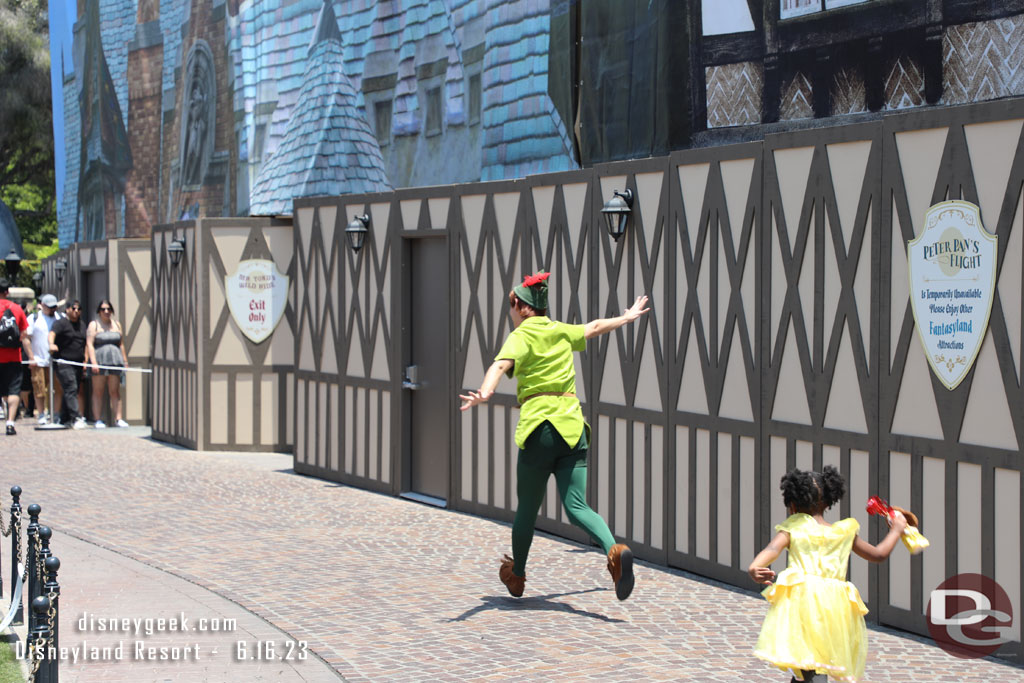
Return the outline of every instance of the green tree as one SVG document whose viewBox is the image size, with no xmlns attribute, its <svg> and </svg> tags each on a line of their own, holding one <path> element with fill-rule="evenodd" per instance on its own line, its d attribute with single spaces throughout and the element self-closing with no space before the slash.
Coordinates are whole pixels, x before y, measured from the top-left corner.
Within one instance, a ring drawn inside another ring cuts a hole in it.
<svg viewBox="0 0 1024 683">
<path fill-rule="evenodd" d="M 37 244 L 50 244 L 56 236 L 54 158 L 47 5 L 46 0 L 0 0 L 0 125 L 0 198 L 11 210 L 25 241 Z"/>
</svg>

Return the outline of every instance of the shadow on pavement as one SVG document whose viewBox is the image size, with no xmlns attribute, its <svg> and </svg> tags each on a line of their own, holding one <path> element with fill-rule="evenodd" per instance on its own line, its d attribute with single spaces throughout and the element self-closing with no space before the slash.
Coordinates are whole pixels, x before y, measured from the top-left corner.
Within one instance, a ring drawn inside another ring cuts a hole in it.
<svg viewBox="0 0 1024 683">
<path fill-rule="evenodd" d="M 485 611 L 494 609 L 508 611 L 549 611 L 562 612 L 596 619 L 610 623 L 625 623 L 623 620 L 584 610 L 578 609 L 567 603 L 553 601 L 552 599 L 566 596 L 583 594 L 598 591 L 608 591 L 606 588 L 595 587 L 586 590 L 518 598 L 503 596 L 485 596 L 481 598 L 482 604 L 468 610 L 459 616 L 445 620 L 449 623 L 465 621 L 474 616 Z"/>
</svg>

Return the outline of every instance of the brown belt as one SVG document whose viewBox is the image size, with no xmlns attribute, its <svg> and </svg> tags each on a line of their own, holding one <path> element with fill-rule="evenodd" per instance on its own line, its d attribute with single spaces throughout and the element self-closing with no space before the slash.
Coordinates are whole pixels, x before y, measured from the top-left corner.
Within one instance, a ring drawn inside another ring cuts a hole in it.
<svg viewBox="0 0 1024 683">
<path fill-rule="evenodd" d="M 572 392 L 539 392 L 530 395 L 523 398 L 519 405 L 521 405 L 530 400 L 537 397 L 546 396 L 571 397 L 575 397 L 577 395 Z"/>
</svg>

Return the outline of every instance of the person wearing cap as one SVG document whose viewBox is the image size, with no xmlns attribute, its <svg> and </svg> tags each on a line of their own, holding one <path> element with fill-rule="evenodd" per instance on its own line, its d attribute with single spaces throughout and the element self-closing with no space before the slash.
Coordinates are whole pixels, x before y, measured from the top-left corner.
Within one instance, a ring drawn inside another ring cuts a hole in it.
<svg viewBox="0 0 1024 683">
<path fill-rule="evenodd" d="M 6 435 L 16 435 L 15 422 L 17 418 L 22 380 L 22 353 L 27 337 L 28 322 L 22 307 L 9 300 L 7 296 L 10 285 L 8 279 L 2 278 L 0 282 L 0 395 L 7 395 L 6 424 Z"/>
<path fill-rule="evenodd" d="M 65 316 L 55 323 L 49 334 L 49 346 L 52 358 L 56 360 L 55 374 L 63 392 L 63 400 L 61 406 L 60 420 L 62 424 L 69 425 L 74 429 L 84 429 L 87 422 L 79 410 L 80 391 L 86 350 L 86 325 L 81 319 L 81 303 L 76 299 L 67 306 Z M 61 360 L 70 361 L 67 363 L 60 363 Z"/>
<path fill-rule="evenodd" d="M 547 272 L 527 277 L 508 294 L 514 327 L 486 373 L 479 390 L 460 396 L 462 412 L 489 400 L 503 375 L 516 378 L 520 412 L 514 438 L 519 450 L 517 465 L 517 505 L 512 532 L 512 557 L 506 555 L 500 566 L 499 577 L 513 597 L 520 597 L 524 590 L 526 562 L 534 534 L 536 519 L 552 474 L 570 522 L 588 533 L 603 548 L 618 600 L 628 599 L 634 585 L 633 554 L 626 544 L 617 544 L 607 524 L 586 502 L 587 454 L 590 443 L 590 427 L 585 423 L 576 390 L 573 352 L 585 351 L 586 341 L 633 322 L 648 311 L 648 296 L 641 296 L 619 317 L 594 320 L 583 325 L 572 325 L 550 320 L 547 316 L 548 300 Z"/>
<path fill-rule="evenodd" d="M 24 350 L 30 363 L 31 382 L 35 399 L 36 414 L 40 425 L 48 423 L 51 417 L 48 411 L 49 395 L 50 359 L 49 334 L 58 318 L 57 308 L 58 302 L 54 294 L 45 294 L 39 299 L 40 310 L 28 316 L 28 330 Z M 55 386 L 54 406 L 60 406 L 61 394 L 59 388 Z"/>
</svg>

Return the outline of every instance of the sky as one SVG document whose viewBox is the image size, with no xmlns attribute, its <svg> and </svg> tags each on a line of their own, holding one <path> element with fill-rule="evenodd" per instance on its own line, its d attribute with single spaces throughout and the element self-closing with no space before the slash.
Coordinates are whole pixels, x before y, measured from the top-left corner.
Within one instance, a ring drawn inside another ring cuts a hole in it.
<svg viewBox="0 0 1024 683">
<path fill-rule="evenodd" d="M 57 207 L 61 207 L 65 176 L 64 109 L 62 64 L 65 73 L 73 73 L 72 44 L 74 23 L 76 19 L 76 0 L 49 0 L 49 30 L 51 62 L 51 87 L 52 95 L 56 191 Z"/>
</svg>

